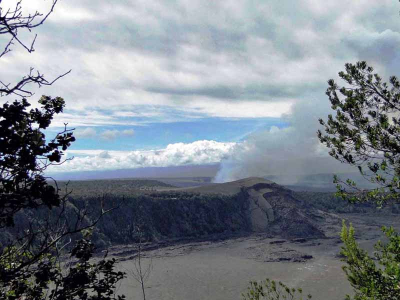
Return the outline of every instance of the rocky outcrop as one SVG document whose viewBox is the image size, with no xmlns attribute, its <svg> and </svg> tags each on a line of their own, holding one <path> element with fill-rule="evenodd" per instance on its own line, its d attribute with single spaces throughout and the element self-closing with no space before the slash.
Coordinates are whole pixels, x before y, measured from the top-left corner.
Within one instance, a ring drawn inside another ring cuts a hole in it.
<svg viewBox="0 0 400 300">
<path fill-rule="evenodd" d="M 110 244 L 135 242 L 135 235 L 133 228 L 137 222 L 142 223 L 142 229 L 147 240 L 161 240 L 194 237 L 204 237 L 215 234 L 224 234 L 257 232 L 288 239 L 303 238 L 323 238 L 324 234 L 313 219 L 312 209 L 296 198 L 293 192 L 271 181 L 255 177 L 233 182 L 200 187 L 196 188 L 166 191 L 125 200 L 120 209 L 105 217 L 98 227 L 98 235 Z"/>
<path fill-rule="evenodd" d="M 292 191 L 264 178 L 254 177 L 248 178 L 226 183 L 218 184 L 191 189 L 193 191 L 203 194 L 221 194 L 230 195 L 242 193 L 246 196 L 240 198 L 248 202 L 247 207 L 247 212 L 252 231 L 257 232 L 265 232 L 270 234 L 287 238 L 319 238 L 324 237 L 324 233 L 320 230 L 318 225 L 314 220 L 311 207 L 307 206 L 304 201 L 297 199 Z"/>
<path fill-rule="evenodd" d="M 271 227 L 271 223 L 275 221 L 274 211 L 271 205 L 268 201 L 263 195 L 270 191 L 269 189 L 264 189 L 260 191 L 257 191 L 251 188 L 247 192 L 249 196 L 248 198 L 249 204 L 249 210 L 252 227 L 254 231 L 262 232 L 267 230 Z"/>
<path fill-rule="evenodd" d="M 248 193 L 249 207 L 249 213 L 253 231 L 260 232 L 268 232 L 272 234 L 286 238 L 321 238 L 325 237 L 324 233 L 319 227 L 317 223 L 313 218 L 312 209 L 302 201 L 295 198 L 293 192 L 281 186 L 269 181 L 261 180 L 257 183 L 250 186 L 244 186 L 243 189 Z M 254 178 L 251 178 L 250 182 L 254 182 Z"/>
</svg>

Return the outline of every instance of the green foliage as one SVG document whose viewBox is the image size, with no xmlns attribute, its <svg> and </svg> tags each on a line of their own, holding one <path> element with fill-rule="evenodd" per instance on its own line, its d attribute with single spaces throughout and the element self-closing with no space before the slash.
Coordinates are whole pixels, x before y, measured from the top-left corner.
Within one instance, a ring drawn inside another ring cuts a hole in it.
<svg viewBox="0 0 400 300">
<path fill-rule="evenodd" d="M 93 196 L 103 196 L 103 195 L 131 197 L 135 195 L 140 195 L 146 193 L 152 193 L 158 188 L 173 188 L 174 186 L 165 183 L 157 180 L 143 179 L 120 179 L 114 180 L 111 179 L 107 180 L 93 180 L 71 181 L 65 182 L 59 180 L 58 185 L 61 189 L 66 186 L 70 192 L 72 197 L 77 198 L 93 198 Z"/>
<path fill-rule="evenodd" d="M 304 300 L 313 298 L 311 295 L 303 296 L 303 292 L 301 288 L 295 289 L 287 286 L 281 282 L 277 282 L 269 279 L 264 280 L 266 281 L 261 282 L 251 281 L 246 293 L 242 293 L 242 299 L 245 300 Z"/>
<path fill-rule="evenodd" d="M 26 260 L 26 255 L 30 255 L 15 248 L 11 249 L 5 249 L 1 256 L 0 265 L 0 298 L 5 300 L 24 299 L 37 299 L 72 300 L 77 299 L 98 300 L 125 299 L 125 296 L 115 296 L 116 283 L 124 277 L 124 273 L 115 270 L 115 259 L 105 259 L 105 257 L 96 263 L 90 263 L 94 249 L 93 243 L 85 239 L 81 239 L 70 252 L 71 258 L 75 260 L 69 265 L 61 265 L 57 263 L 57 259 L 49 254 L 43 254 L 36 265 L 31 265 L 28 273 L 25 268 L 20 268 Z"/>
<path fill-rule="evenodd" d="M 329 115 L 327 121 L 320 120 L 320 124 L 325 127 L 325 134 L 318 130 L 318 137 L 330 150 L 329 155 L 340 161 L 355 166 L 365 178 L 376 185 L 375 189 L 367 191 L 358 191 L 358 193 L 350 193 L 345 189 L 356 190 L 356 184 L 350 180 L 343 181 L 336 177 L 333 182 L 337 183 L 338 195 L 353 202 L 374 200 L 379 206 L 389 200 L 398 200 L 400 188 L 400 141 L 398 137 L 400 133 L 400 83 L 396 77 L 392 76 L 389 85 L 380 78 L 366 62 L 358 62 L 357 64 L 345 64 L 345 72 L 340 72 L 339 75 L 346 85 L 341 87 L 333 80 L 328 81 L 329 87 L 326 92 L 332 105 L 332 109 L 336 111 L 336 116 Z"/>
<path fill-rule="evenodd" d="M 334 181 L 337 185 L 337 195 L 354 203 L 374 201 L 380 207 L 389 201 L 398 202 L 400 195 L 400 119 L 399 115 L 400 105 L 400 83 L 396 77 L 392 76 L 389 85 L 364 62 L 354 64 L 346 64 L 346 71 L 339 73 L 340 78 L 344 80 L 347 85 L 340 87 L 332 80 L 328 81 L 329 87 L 326 92 L 332 105 L 332 109 L 336 111 L 336 116 L 328 115 L 328 121 L 320 120 L 320 124 L 325 127 L 325 135 L 318 131 L 318 137 L 330 150 L 329 154 L 336 159 L 356 167 L 362 176 L 372 183 L 376 184 L 376 188 L 371 190 L 360 190 L 354 181 L 348 179 L 343 181 L 335 175 Z M 343 268 L 351 285 L 354 287 L 355 296 L 347 295 L 347 299 L 363 300 L 382 299 L 400 299 L 400 237 L 391 227 L 382 229 L 388 241 L 386 243 L 378 242 L 375 246 L 376 251 L 373 258 L 355 242 L 354 228 L 343 223 L 341 238 L 344 244 L 341 253 L 344 257 L 346 264 Z M 392 210 L 397 210 L 395 205 Z"/>
<path fill-rule="evenodd" d="M 394 204 L 388 205 L 388 209 L 382 210 L 378 210 L 375 205 L 373 205 L 370 203 L 350 203 L 337 196 L 334 192 L 316 192 L 303 191 L 299 192 L 294 192 L 296 198 L 302 200 L 305 204 L 310 206 L 314 208 L 335 213 L 350 213 L 381 212 L 390 210 L 397 213 L 397 209 Z"/>
<path fill-rule="evenodd" d="M 66 128 L 50 141 L 46 141 L 44 132 L 50 125 L 55 115 L 63 112 L 65 101 L 60 97 L 42 96 L 39 101 L 41 108 L 29 109 L 30 104 L 26 98 L 34 95 L 29 89 L 30 84 L 41 86 L 50 85 L 70 72 L 65 73 L 50 82 L 42 74 L 30 67 L 30 72 L 15 84 L 7 83 L 7 79 L 0 80 L 0 96 L 15 96 L 20 99 L 11 103 L 5 102 L 0 108 L 0 236 L 2 240 L 0 246 L 0 299 L 10 300 L 25 299 L 29 300 L 44 299 L 70 300 L 77 299 L 97 300 L 114 299 L 124 299 L 124 296 L 115 296 L 115 284 L 123 278 L 124 274 L 115 270 L 115 259 L 102 259 L 96 262 L 90 262 L 94 249 L 93 243 L 85 239 L 79 240 L 70 252 L 70 263 L 66 265 L 63 260 L 67 257 L 65 251 L 73 236 L 95 225 L 98 219 L 90 223 L 86 221 L 86 209 L 71 208 L 65 197 L 60 197 L 58 187 L 47 183 L 44 172 L 49 165 L 62 163 L 63 152 L 75 141 L 72 131 Z M 0 58 L 9 53 L 16 43 L 30 53 L 34 51 L 36 35 L 30 44 L 25 43 L 26 34 L 18 38 L 20 32 L 30 32 L 37 27 L 41 26 L 53 11 L 58 0 L 51 1 L 50 10 L 44 14 L 37 11 L 26 14 L 22 7 L 22 0 L 5 8 L 0 0 L 0 36 L 7 37 L 0 39 L 3 43 Z M 18 227 L 23 227 L 22 232 L 18 232 Z M 22 216 L 19 222 L 15 220 Z M 104 214 L 103 209 L 99 216 Z"/>
<path fill-rule="evenodd" d="M 400 236 L 391 228 L 384 228 L 382 229 L 388 240 L 386 243 L 378 242 L 375 246 L 376 251 L 373 258 L 356 243 L 354 235 L 355 231 L 351 224 L 348 228 L 344 222 L 343 223 L 341 238 L 344 244 L 341 253 L 344 257 L 343 261 L 347 263 L 343 268 L 351 285 L 352 285 L 355 291 L 355 295 L 351 296 L 347 295 L 346 299 L 363 300 L 392 300 L 399 299 L 400 295 Z"/>
<path fill-rule="evenodd" d="M 16 225 L 25 229 L 21 233 L 14 235 L 14 239 L 4 241 L 0 248 L 0 299 L 55 299 L 59 300 L 74 299 L 123 299 L 123 297 L 114 295 L 116 283 L 123 278 L 124 274 L 115 270 L 116 259 L 103 259 L 97 262 L 89 262 L 93 255 L 94 245 L 86 239 L 79 240 L 70 254 L 72 260 L 78 260 L 69 266 L 62 265 L 63 249 L 68 243 L 65 239 L 70 238 L 98 222 L 94 215 L 91 222 L 86 221 L 86 207 L 78 208 L 67 202 L 65 197 L 60 197 L 58 188 L 47 183 L 42 173 L 51 163 L 60 163 L 63 153 L 75 139 L 71 131 L 66 129 L 47 144 L 43 130 L 49 126 L 54 115 L 62 112 L 64 105 L 64 99 L 44 96 L 38 101 L 42 106 L 42 110 L 36 109 L 27 110 L 30 105 L 25 98 L 11 104 L 5 103 L 0 109 L 0 166 L 1 170 L 0 183 L 0 227 L 2 235 L 10 232 L 17 232 L 15 221 L 16 217 L 24 217 Z"/>
<path fill-rule="evenodd" d="M 47 183 L 41 172 L 51 163 L 59 163 L 64 152 L 75 139 L 70 130 L 65 130 L 57 135 L 51 142 L 46 143 L 45 136 L 42 131 L 48 127 L 54 115 L 62 112 L 65 104 L 63 99 L 59 97 L 53 98 L 43 95 L 39 101 L 42 106 L 42 110 L 36 109 L 27 110 L 30 105 L 25 98 L 12 104 L 6 103 L 0 108 L 0 212 L 0 226 L 9 226 L 14 224 L 13 216 L 18 211 L 25 208 L 35 208 L 44 205 L 50 208 L 60 204 L 60 198 L 56 189 Z"/>
</svg>

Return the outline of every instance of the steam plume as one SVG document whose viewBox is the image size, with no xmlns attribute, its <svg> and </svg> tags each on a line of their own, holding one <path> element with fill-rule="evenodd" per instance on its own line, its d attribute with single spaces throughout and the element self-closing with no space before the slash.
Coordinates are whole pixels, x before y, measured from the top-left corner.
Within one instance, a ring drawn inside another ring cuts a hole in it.
<svg viewBox="0 0 400 300">
<path fill-rule="evenodd" d="M 316 134 L 319 127 L 318 118 L 326 119 L 327 115 L 332 112 L 326 99 L 326 103 L 319 103 L 316 105 L 315 101 L 303 101 L 295 104 L 291 114 L 284 117 L 285 122 L 289 126 L 282 128 L 272 127 L 268 130 L 259 131 L 249 135 L 243 143 L 237 144 L 229 157 L 222 162 L 221 167 L 215 178 L 215 182 L 223 182 L 235 180 L 252 176 L 264 177 L 269 175 L 280 177 L 282 184 L 290 184 L 295 183 L 302 176 L 311 174 L 343 172 L 354 172 L 354 170 L 348 166 L 341 164 L 329 156 L 327 150 L 324 145 L 320 144 Z"/>
</svg>

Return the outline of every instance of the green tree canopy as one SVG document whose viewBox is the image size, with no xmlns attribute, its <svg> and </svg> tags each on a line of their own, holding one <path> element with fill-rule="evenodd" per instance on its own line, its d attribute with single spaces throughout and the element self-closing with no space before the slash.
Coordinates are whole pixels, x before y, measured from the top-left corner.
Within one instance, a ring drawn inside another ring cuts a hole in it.
<svg viewBox="0 0 400 300">
<path fill-rule="evenodd" d="M 345 82 L 345 86 L 340 86 L 332 79 L 328 81 L 329 86 L 326 92 L 332 105 L 332 109 L 336 111 L 336 116 L 329 115 L 327 121 L 320 119 L 320 124 L 325 127 L 325 133 L 318 131 L 319 140 L 330 149 L 329 155 L 342 162 L 357 167 L 365 179 L 376 185 L 374 189 L 362 190 L 357 187 L 356 183 L 350 180 L 342 181 L 335 176 L 339 195 L 353 202 L 364 201 L 374 201 L 380 206 L 389 200 L 398 201 L 400 197 L 400 83 L 395 76 L 390 77 L 389 84 L 383 81 L 365 61 L 354 64 L 345 64 L 345 71 L 339 73 L 340 78 Z M 391 228 L 383 228 L 387 242 L 378 242 L 375 246 L 375 252 L 373 257 L 366 251 L 360 248 L 355 239 L 354 228 L 343 223 L 341 238 L 344 244 L 341 253 L 346 264 L 343 268 L 351 285 L 354 289 L 354 296 L 347 295 L 346 299 L 363 300 L 383 300 L 400 299 L 400 236 Z"/>
<path fill-rule="evenodd" d="M 51 142 L 47 143 L 43 132 L 49 125 L 54 115 L 62 112 L 65 104 L 63 99 L 59 97 L 53 98 L 44 95 L 39 101 L 43 108 L 27 110 L 30 105 L 25 98 L 20 101 L 16 101 L 10 104 L 6 102 L 0 109 L 0 226 L 9 226 L 14 224 L 14 214 L 23 208 L 36 208 L 44 204 L 49 208 L 60 205 L 60 198 L 58 192 L 54 186 L 48 184 L 42 172 L 52 163 L 60 163 L 63 153 L 75 140 L 71 130 L 66 129 L 55 137 Z"/>
<path fill-rule="evenodd" d="M 115 295 L 116 283 L 124 277 L 124 273 L 115 270 L 116 260 L 104 258 L 96 261 L 91 260 L 95 248 L 90 241 L 90 231 L 99 219 L 87 221 L 87 210 L 75 206 L 65 197 L 60 197 L 58 187 L 48 183 L 44 172 L 49 165 L 63 163 L 63 153 L 75 140 L 72 131 L 65 128 L 51 140 L 47 140 L 44 132 L 50 125 L 55 115 L 63 112 L 65 104 L 61 97 L 42 96 L 39 101 L 41 109 L 30 109 L 29 97 L 34 95 L 29 88 L 30 83 L 40 87 L 44 85 L 50 85 L 69 72 L 62 74 L 52 81 L 46 80 L 44 75 L 31 69 L 20 81 L 12 84 L 0 77 L 0 97 L 13 96 L 18 99 L 11 103 L 7 102 L 0 107 L 0 235 L 6 236 L 8 229 L 16 231 L 15 237 L 8 239 L 4 244 L 0 243 L 0 298 L 9 300 L 24 299 L 34 300 L 39 299 L 70 300 L 77 299 L 122 299 L 126 297 Z M 55 8 L 58 0 L 52 0 L 49 11 L 45 14 L 38 12 L 26 15 L 22 9 L 22 0 L 15 1 L 14 8 L 4 9 L 0 0 L 0 35 L 5 43 L 0 51 L 0 58 L 12 51 L 13 45 L 18 45 L 30 53 L 34 51 L 36 36 L 27 44 L 18 34 L 24 31 L 30 33 L 35 28 L 42 25 Z M 84 237 L 70 246 L 71 238 L 77 234 Z M 18 219 L 25 224 L 16 224 L 16 216 L 23 211 L 23 218 Z M 107 212 L 100 208 L 99 218 Z M 16 230 L 18 226 L 23 227 L 21 231 Z"/>
<path fill-rule="evenodd" d="M 382 228 L 388 241 L 386 243 L 378 242 L 375 246 L 374 256 L 371 257 L 368 252 L 360 248 L 355 239 L 355 232 L 352 226 L 347 227 L 343 221 L 341 237 L 344 244 L 341 253 L 344 257 L 346 264 L 343 268 L 347 276 L 349 282 L 353 287 L 355 292 L 354 296 L 347 296 L 346 299 L 363 300 L 375 299 L 378 300 L 395 300 L 400 298 L 400 236 L 391 228 Z"/>
<path fill-rule="evenodd" d="M 344 182 L 336 178 L 340 195 L 354 201 L 365 201 L 374 200 L 380 205 L 390 199 L 399 199 L 400 189 L 400 83 L 395 76 L 390 77 L 390 84 L 384 82 L 380 76 L 373 72 L 373 68 L 363 61 L 355 64 L 345 64 L 345 71 L 339 73 L 340 78 L 346 83 L 341 87 L 332 79 L 328 81 L 329 87 L 326 92 L 332 105 L 332 109 L 336 111 L 336 116 L 329 115 L 327 121 L 320 119 L 320 124 L 325 127 L 325 134 L 318 130 L 318 136 L 321 142 L 327 146 L 330 150 L 329 154 L 337 160 L 357 167 L 360 173 L 371 183 L 376 184 L 376 188 L 368 191 L 358 189 L 354 181 L 348 180 Z"/>
</svg>

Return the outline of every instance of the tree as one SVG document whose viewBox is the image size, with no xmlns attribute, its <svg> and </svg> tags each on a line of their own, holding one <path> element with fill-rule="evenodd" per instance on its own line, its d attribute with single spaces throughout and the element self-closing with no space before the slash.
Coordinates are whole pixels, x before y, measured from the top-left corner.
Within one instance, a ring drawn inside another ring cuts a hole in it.
<svg viewBox="0 0 400 300">
<path fill-rule="evenodd" d="M 41 13 L 37 11 L 32 14 L 24 14 L 22 7 L 23 0 L 19 0 L 15 2 L 15 6 L 11 8 L 4 8 L 1 0 L 0 1 L 0 35 L 9 36 L 8 42 L 4 46 L 2 52 L 0 52 L 0 58 L 13 50 L 13 46 L 16 44 L 20 46 L 28 52 L 31 53 L 35 51 L 35 44 L 37 37 L 36 33 L 31 41 L 27 42 L 19 37 L 20 31 L 30 32 L 43 24 L 54 10 L 58 0 L 53 0 L 49 10 L 46 14 Z M 42 86 L 51 85 L 61 78 L 70 73 L 70 70 L 50 81 L 45 78 L 43 74 L 31 68 L 27 75 L 23 76 L 21 80 L 15 83 L 7 83 L 2 79 L 0 79 L 0 96 L 12 95 L 16 95 L 20 97 L 28 97 L 34 94 L 27 88 L 31 84 L 35 84 L 40 87 Z"/>
<path fill-rule="evenodd" d="M 319 140 L 330 149 L 329 155 L 340 161 L 356 167 L 365 179 L 377 185 L 375 189 L 367 190 L 358 189 L 355 182 L 348 179 L 344 182 L 335 176 L 339 196 L 352 202 L 359 202 L 372 201 L 381 206 L 388 201 L 398 201 L 400 196 L 400 83 L 395 76 L 390 77 L 390 84 L 383 82 L 381 77 L 365 62 L 358 62 L 354 64 L 345 64 L 345 71 L 338 74 L 347 85 L 340 87 L 332 80 L 328 81 L 329 87 L 326 92 L 332 105 L 332 109 L 336 110 L 336 116 L 329 115 L 326 122 L 320 119 L 320 124 L 325 127 L 325 134 L 318 130 Z M 363 300 L 372 299 L 400 299 L 400 236 L 391 228 L 382 228 L 388 243 L 378 242 L 375 246 L 376 251 L 374 259 L 356 243 L 354 236 L 354 228 L 343 223 L 341 238 L 344 244 L 341 253 L 346 264 L 343 268 L 355 293 L 354 297 L 347 295 L 347 299 Z"/>
<path fill-rule="evenodd" d="M 351 298 L 348 294 L 346 299 L 363 300 L 375 299 L 380 300 L 392 300 L 399 299 L 400 295 L 400 236 L 391 228 L 382 228 L 389 242 L 385 243 L 379 242 L 375 245 L 375 251 L 373 258 L 364 250 L 359 247 L 355 240 L 355 231 L 350 223 L 349 229 L 344 222 L 341 233 L 341 238 L 344 244 L 341 253 L 344 257 L 346 264 L 343 268 L 351 285 L 355 291 L 355 295 Z"/>
<path fill-rule="evenodd" d="M 262 282 L 251 281 L 249 286 L 246 292 L 242 294 L 242 299 L 245 300 L 302 300 L 311 299 L 312 297 L 311 295 L 303 296 L 303 292 L 301 288 L 291 288 L 281 282 L 277 282 L 273 280 L 267 279 Z"/>
<path fill-rule="evenodd" d="M 32 67 L 27 75 L 23 76 L 19 82 L 12 84 L 0 78 L 0 97 L 9 96 L 15 96 L 20 99 L 10 104 L 6 103 L 0 110 L 0 156 L 0 227 L 13 225 L 13 218 L 16 212 L 25 208 L 36 208 L 44 204 L 49 208 L 60 205 L 60 199 L 56 189 L 48 184 L 43 176 L 43 172 L 51 163 L 60 163 L 63 153 L 75 139 L 72 134 L 72 130 L 66 129 L 58 134 L 51 142 L 46 144 L 45 136 L 42 131 L 49 126 L 54 115 L 62 112 L 65 105 L 64 101 L 61 97 L 52 98 L 44 95 L 39 101 L 42 106 L 42 110 L 37 109 L 26 111 L 30 105 L 26 97 L 34 95 L 29 90 L 29 84 L 35 84 L 39 86 L 53 84 L 56 80 L 70 72 L 61 75 L 49 83 L 38 70 L 35 75 Z M 18 36 L 23 31 L 30 32 L 37 27 L 42 25 L 54 10 L 58 0 L 53 0 L 49 11 L 45 14 L 37 12 L 27 15 L 22 12 L 22 0 L 17 1 L 14 7 L 5 9 L 0 0 L 0 36 L 10 37 L 0 54 L 0 58 L 12 51 L 15 43 L 21 46 L 30 53 L 35 51 L 34 47 L 37 35 L 30 42 L 26 42 Z"/>
<path fill-rule="evenodd" d="M 355 64 L 346 63 L 344 72 L 339 72 L 339 77 L 345 81 L 345 86 L 340 86 L 332 79 L 328 81 L 329 86 L 326 92 L 330 100 L 332 109 L 336 111 L 336 116 L 328 115 L 328 121 L 320 120 L 320 124 L 324 126 L 325 132 L 317 131 L 319 140 L 330 149 L 329 155 L 342 162 L 356 167 L 365 179 L 377 186 L 373 189 L 365 190 L 358 188 L 355 182 L 349 179 L 345 181 L 335 176 L 334 181 L 337 185 L 337 195 L 353 203 L 371 201 L 380 206 L 384 205 L 387 201 L 398 201 L 400 197 L 400 83 L 395 76 L 390 77 L 390 84 L 383 82 L 381 77 L 377 73 L 373 73 L 373 68 L 363 61 Z M 382 229 L 388 241 L 386 243 L 378 242 L 375 246 L 375 253 L 373 258 L 355 242 L 353 226 L 348 227 L 343 223 L 341 237 L 344 244 L 341 253 L 346 264 L 343 268 L 355 293 L 353 297 L 347 295 L 345 299 L 364 300 L 389 300 L 400 299 L 400 236 L 391 227 Z M 245 299 L 278 299 L 282 296 L 276 294 L 276 284 L 272 285 L 271 281 L 267 280 L 265 285 L 252 282 Z M 265 286 L 269 294 L 264 292 Z M 288 291 L 287 286 L 284 290 Z"/>
<path fill-rule="evenodd" d="M 339 195 L 352 201 L 375 201 L 379 206 L 390 200 L 398 200 L 400 195 L 400 87 L 400 83 L 395 76 L 390 77 L 390 84 L 383 82 L 381 77 L 373 72 L 373 68 L 363 61 L 355 64 L 345 64 L 345 72 L 340 72 L 339 76 L 345 81 L 346 85 L 341 87 L 332 79 L 328 81 L 329 87 L 326 92 L 332 105 L 332 109 L 336 111 L 336 116 L 329 115 L 327 121 L 320 120 L 320 124 L 325 127 L 325 135 L 319 129 L 318 134 L 320 141 L 330 149 L 329 155 L 342 162 L 357 167 L 361 175 L 367 180 L 376 185 L 376 189 L 368 190 L 362 190 L 357 187 L 354 181 L 348 179 L 344 182 L 335 176 Z"/>
<path fill-rule="evenodd" d="M 115 296 L 116 283 L 124 277 L 124 273 L 115 270 L 115 259 L 102 259 L 96 262 L 90 262 L 94 252 L 94 247 L 90 240 L 90 230 L 108 210 L 101 208 L 97 219 L 88 222 L 88 212 L 86 207 L 79 207 L 68 201 L 68 193 L 61 195 L 56 182 L 51 186 L 43 174 L 48 166 L 63 163 L 63 153 L 75 140 L 72 130 L 66 127 L 51 140 L 47 141 L 43 131 L 48 128 L 55 114 L 62 113 L 65 103 L 61 97 L 42 96 L 39 101 L 41 108 L 29 110 L 30 104 L 27 98 L 34 95 L 28 88 L 31 83 L 39 86 L 50 85 L 71 71 L 61 75 L 51 81 L 46 80 L 42 74 L 31 69 L 29 73 L 16 83 L 10 84 L 0 79 L 0 97 L 13 96 L 18 99 L 10 103 L 4 103 L 0 110 L 0 237 L 12 230 L 14 238 L 0 244 L 0 299 L 124 299 L 124 296 Z M 19 45 L 30 53 L 34 51 L 36 34 L 31 42 L 27 43 L 18 36 L 21 31 L 31 31 L 45 22 L 56 6 L 57 0 L 53 0 L 49 11 L 45 15 L 38 12 L 28 15 L 24 14 L 21 6 L 22 0 L 16 2 L 14 8 L 6 9 L 0 0 L 0 35 L 10 36 L 0 55 L 0 59 L 12 50 L 14 45 Z M 65 249 L 70 249 L 68 261 Z M 74 239 L 75 245 L 71 246 Z"/>
<path fill-rule="evenodd" d="M 14 215 L 22 209 L 35 208 L 45 205 L 49 208 L 60 205 L 61 200 L 57 190 L 54 186 L 48 184 L 42 173 L 49 164 L 60 163 L 63 152 L 75 141 L 71 130 L 66 129 L 55 137 L 50 143 L 46 143 L 45 136 L 42 131 L 49 126 L 54 114 L 61 113 L 65 104 L 63 99 L 59 97 L 53 98 L 43 95 L 39 102 L 42 106 L 42 110 L 37 109 L 27 110 L 30 105 L 24 97 L 21 101 L 16 101 L 11 104 L 7 103 L 0 108 L 0 204 L 0 227 L 14 225 Z"/>
<path fill-rule="evenodd" d="M 134 231 L 135 237 L 137 241 L 135 244 L 136 254 L 133 259 L 133 267 L 130 269 L 126 269 L 126 273 L 135 281 L 140 284 L 143 300 L 146 300 L 146 290 L 145 283 L 150 276 L 153 266 L 151 256 L 148 260 L 146 264 L 143 252 L 143 227 L 141 223 L 141 218 L 140 221 L 134 223 L 139 223 L 134 225 Z"/>
<path fill-rule="evenodd" d="M 145 284 L 149 278 L 151 274 L 153 267 L 153 262 L 152 257 L 145 257 L 144 252 L 144 243 L 146 240 L 145 231 L 146 229 L 145 224 L 148 223 L 143 205 L 143 199 L 136 199 L 136 201 L 131 202 L 133 206 L 132 209 L 132 218 L 130 226 L 130 234 L 132 238 L 135 242 L 135 248 L 136 252 L 133 258 L 133 265 L 130 269 L 126 269 L 126 274 L 140 285 L 142 293 L 143 300 L 146 300 L 146 288 Z"/>
</svg>

